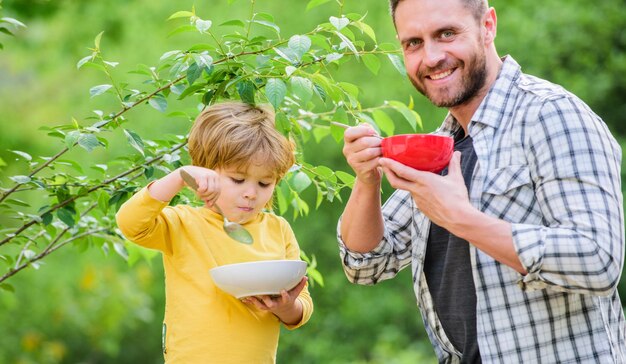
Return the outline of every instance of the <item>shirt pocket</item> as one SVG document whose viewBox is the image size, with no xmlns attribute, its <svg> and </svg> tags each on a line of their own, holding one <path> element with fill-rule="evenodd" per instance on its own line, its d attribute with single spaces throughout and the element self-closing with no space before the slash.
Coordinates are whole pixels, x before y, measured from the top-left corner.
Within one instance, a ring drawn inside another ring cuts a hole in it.
<svg viewBox="0 0 626 364">
<path fill-rule="evenodd" d="M 526 165 L 510 165 L 505 167 L 494 169 L 487 172 L 482 197 L 482 211 L 486 212 L 501 219 L 511 222 L 537 223 L 541 222 L 542 216 L 537 204 L 533 182 L 530 175 L 530 168 Z"/>
<path fill-rule="evenodd" d="M 504 167 L 495 169 L 488 171 L 485 182 L 484 189 L 485 193 L 493 195 L 503 195 L 508 193 L 525 185 L 530 185 L 532 181 L 531 180 L 529 167 L 526 165 L 511 165 Z"/>
</svg>

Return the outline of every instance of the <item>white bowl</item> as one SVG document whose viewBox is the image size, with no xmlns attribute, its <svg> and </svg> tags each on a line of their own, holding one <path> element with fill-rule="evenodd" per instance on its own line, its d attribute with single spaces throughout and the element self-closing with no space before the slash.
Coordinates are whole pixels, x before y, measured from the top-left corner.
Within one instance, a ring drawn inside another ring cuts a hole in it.
<svg viewBox="0 0 626 364">
<path fill-rule="evenodd" d="M 210 275 L 217 286 L 222 290 L 239 299 L 243 297 L 261 295 L 279 295 L 282 289 L 289 290 L 296 286 L 305 274 L 307 266 L 306 262 L 298 260 L 268 260 L 266 261 L 259 261 L 233 264 L 216 267 L 210 270 Z"/>
</svg>

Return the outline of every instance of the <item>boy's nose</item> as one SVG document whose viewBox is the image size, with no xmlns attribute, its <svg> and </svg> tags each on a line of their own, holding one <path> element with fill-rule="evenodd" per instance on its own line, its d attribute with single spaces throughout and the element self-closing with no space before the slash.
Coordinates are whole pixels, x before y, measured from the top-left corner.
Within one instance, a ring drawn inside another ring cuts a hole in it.
<svg viewBox="0 0 626 364">
<path fill-rule="evenodd" d="M 244 197 L 248 199 L 252 199 L 256 198 L 256 188 L 253 187 L 253 186 L 249 186 L 251 187 L 246 188 L 244 192 Z"/>
</svg>

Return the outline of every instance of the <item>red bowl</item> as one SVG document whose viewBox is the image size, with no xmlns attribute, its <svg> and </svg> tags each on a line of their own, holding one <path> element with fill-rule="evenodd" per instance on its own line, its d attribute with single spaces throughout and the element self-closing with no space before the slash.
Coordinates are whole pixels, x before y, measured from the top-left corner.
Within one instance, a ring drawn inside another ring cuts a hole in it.
<svg viewBox="0 0 626 364">
<path fill-rule="evenodd" d="M 448 164 L 452 156 L 454 142 L 452 137 L 432 134 L 402 134 L 384 138 L 381 143 L 383 157 L 392 159 L 417 170 L 426 171 L 437 173 L 444 169 Z"/>
</svg>

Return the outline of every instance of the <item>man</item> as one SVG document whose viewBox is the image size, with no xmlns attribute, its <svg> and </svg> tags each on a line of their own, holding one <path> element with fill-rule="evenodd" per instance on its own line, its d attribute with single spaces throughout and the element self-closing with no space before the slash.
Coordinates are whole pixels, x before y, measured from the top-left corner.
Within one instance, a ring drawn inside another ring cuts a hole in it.
<svg viewBox="0 0 626 364">
<path fill-rule="evenodd" d="M 362 125 L 346 129 L 344 155 L 358 177 L 337 229 L 345 272 L 352 282 L 369 285 L 394 276 L 411 263 L 415 293 L 428 334 L 440 363 L 626 363 L 626 326 L 622 306 L 616 288 L 622 270 L 624 255 L 624 225 L 620 175 L 621 150 L 604 123 L 581 100 L 554 84 L 522 73 L 520 67 L 511 56 L 499 58 L 494 43 L 497 21 L 495 10 L 484 0 L 391 0 L 392 15 L 411 83 L 436 106 L 449 108 L 449 113 L 437 133 L 455 136 L 455 153 L 443 175 L 415 170 L 381 156 L 380 140 L 372 129 Z M 380 187 L 383 171 L 390 184 L 397 189 L 381 209 Z"/>
</svg>

